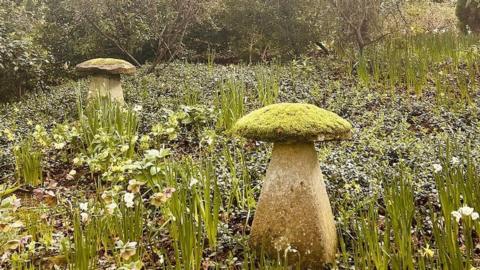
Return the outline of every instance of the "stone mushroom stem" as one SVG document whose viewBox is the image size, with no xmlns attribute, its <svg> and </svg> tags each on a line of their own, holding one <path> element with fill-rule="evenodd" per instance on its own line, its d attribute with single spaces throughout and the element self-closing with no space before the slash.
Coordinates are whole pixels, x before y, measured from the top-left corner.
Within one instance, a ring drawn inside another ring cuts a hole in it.
<svg viewBox="0 0 480 270">
<path fill-rule="evenodd" d="M 334 219 L 313 142 L 311 143 L 296 143 L 292 144 L 276 143 L 274 145 L 271 161 L 268 168 L 254 218 L 251 236 L 251 243 L 256 247 L 263 250 L 275 258 L 279 254 L 283 257 L 288 246 L 299 252 L 288 252 L 288 262 L 297 262 L 301 260 L 303 264 L 312 267 L 319 267 L 327 263 L 334 262 L 337 245 L 337 238 Z"/>
<path fill-rule="evenodd" d="M 124 103 L 123 91 L 121 85 L 120 75 L 106 75 L 98 74 L 100 75 L 95 75 L 91 77 L 89 88 L 90 89 L 89 94 L 89 98 L 95 97 L 99 94 L 101 96 L 110 96 L 111 99 L 116 101 L 123 105 Z"/>
</svg>

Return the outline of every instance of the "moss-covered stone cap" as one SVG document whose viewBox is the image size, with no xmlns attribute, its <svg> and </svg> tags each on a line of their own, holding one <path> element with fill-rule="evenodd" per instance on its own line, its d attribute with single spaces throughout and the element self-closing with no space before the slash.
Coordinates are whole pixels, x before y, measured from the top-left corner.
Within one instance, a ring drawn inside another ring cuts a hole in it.
<svg viewBox="0 0 480 270">
<path fill-rule="evenodd" d="M 83 73 L 96 74 L 123 74 L 130 75 L 136 73 L 136 67 L 130 63 L 124 60 L 111 58 L 97 58 L 95 59 L 91 59 L 76 65 L 76 70 Z"/>
<path fill-rule="evenodd" d="M 351 138 L 351 131 L 352 127 L 350 123 L 336 114 L 313 105 L 298 103 L 280 103 L 267 106 L 254 111 L 239 119 L 233 128 L 233 132 L 244 137 L 261 141 L 278 142 L 304 142 L 315 141 L 338 140 L 347 139 Z"/>
</svg>

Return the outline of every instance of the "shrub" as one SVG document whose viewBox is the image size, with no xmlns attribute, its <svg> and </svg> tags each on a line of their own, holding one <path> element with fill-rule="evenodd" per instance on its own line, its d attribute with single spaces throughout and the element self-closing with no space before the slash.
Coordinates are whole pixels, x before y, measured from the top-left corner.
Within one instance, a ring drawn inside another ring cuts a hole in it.
<svg viewBox="0 0 480 270">
<path fill-rule="evenodd" d="M 212 12 L 212 20 L 204 20 L 202 25 L 197 24 L 188 37 L 187 44 L 189 48 L 195 49 L 197 53 L 204 53 L 213 47 L 218 54 L 218 60 L 223 61 L 229 58 L 233 60 L 246 60 L 253 62 L 278 58 L 290 59 L 307 52 L 310 46 L 320 38 L 320 32 L 324 30 L 323 23 L 325 19 L 324 15 L 323 0 L 287 0 L 283 1 L 239 0 L 224 0 L 221 5 L 214 8 Z"/>
<path fill-rule="evenodd" d="M 26 10 L 25 6 L 17 4 L 13 1 L 0 1 L 0 100 L 4 100 L 14 95 L 20 95 L 34 88 L 41 87 L 47 80 L 47 73 L 48 65 L 52 60 L 48 51 L 36 42 L 36 36 L 37 25 L 39 21 L 35 18 L 35 14 Z"/>
<path fill-rule="evenodd" d="M 469 30 L 475 32 L 480 32 L 480 0 L 458 0 L 456 8 L 456 14 L 459 20 L 459 25 L 462 31 L 466 32 Z"/>
</svg>

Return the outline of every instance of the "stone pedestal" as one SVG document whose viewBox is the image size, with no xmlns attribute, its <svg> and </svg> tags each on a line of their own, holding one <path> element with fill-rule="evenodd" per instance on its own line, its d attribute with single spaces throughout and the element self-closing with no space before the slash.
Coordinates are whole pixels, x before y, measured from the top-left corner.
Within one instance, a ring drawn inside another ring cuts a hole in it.
<svg viewBox="0 0 480 270">
<path fill-rule="evenodd" d="M 120 75 L 111 75 L 105 76 L 101 75 L 97 75 L 92 77 L 90 82 L 89 89 L 89 93 L 88 98 L 97 97 L 97 95 L 104 96 L 110 96 L 112 100 L 119 102 L 120 104 L 124 104 L 124 100 L 123 91 L 121 85 Z"/>
<path fill-rule="evenodd" d="M 287 256 L 289 264 L 301 260 L 303 265 L 317 269 L 326 263 L 334 262 L 337 248 L 337 237 L 334 219 L 313 143 L 302 143 L 286 144 L 276 143 L 273 149 L 272 158 L 269 165 L 254 218 L 251 236 L 251 244 L 258 249 L 262 249 L 274 259 L 279 255 L 284 258 L 286 248 L 291 250 Z"/>
</svg>

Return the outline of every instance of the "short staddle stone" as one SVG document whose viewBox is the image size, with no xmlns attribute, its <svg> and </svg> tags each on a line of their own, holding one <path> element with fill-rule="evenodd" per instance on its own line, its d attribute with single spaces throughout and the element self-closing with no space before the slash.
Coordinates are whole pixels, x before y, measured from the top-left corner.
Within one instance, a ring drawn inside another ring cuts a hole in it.
<svg viewBox="0 0 480 270">
<path fill-rule="evenodd" d="M 272 157 L 257 207 L 251 234 L 251 243 L 255 248 L 262 249 L 276 259 L 277 254 L 284 256 L 286 249 L 293 249 L 298 252 L 288 252 L 288 262 L 294 263 L 300 261 L 305 265 L 317 269 L 323 265 L 334 261 L 337 247 L 337 238 L 333 215 L 313 143 L 301 143 L 289 144 L 275 143 L 273 150 Z"/>
<path fill-rule="evenodd" d="M 79 72 L 92 74 L 120 75 L 118 74 L 131 75 L 136 72 L 136 67 L 127 61 L 121 59 L 109 58 L 97 58 L 88 60 L 81 63 L 76 66 L 76 70 Z"/>
<path fill-rule="evenodd" d="M 116 101 L 120 103 L 120 104 L 124 104 L 124 100 L 123 91 L 121 84 L 120 78 L 111 76 L 106 76 L 98 75 L 100 76 L 95 76 L 91 78 L 90 83 L 88 97 L 93 98 L 97 97 L 98 95 L 103 97 L 110 96 L 111 99 Z"/>
<path fill-rule="evenodd" d="M 79 73 L 91 75 L 89 90 L 89 98 L 100 96 L 110 96 L 111 99 L 123 105 L 124 103 L 123 91 L 121 85 L 121 80 L 120 75 L 133 75 L 136 71 L 136 67 L 130 63 L 122 59 L 106 58 L 96 58 L 81 63 L 76 66 L 76 69 Z"/>
</svg>

